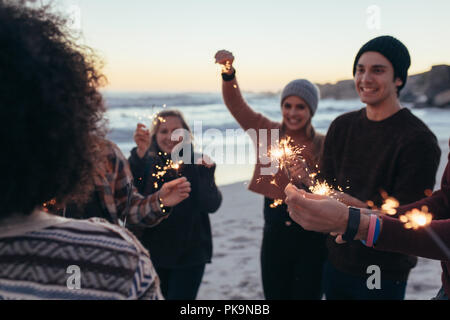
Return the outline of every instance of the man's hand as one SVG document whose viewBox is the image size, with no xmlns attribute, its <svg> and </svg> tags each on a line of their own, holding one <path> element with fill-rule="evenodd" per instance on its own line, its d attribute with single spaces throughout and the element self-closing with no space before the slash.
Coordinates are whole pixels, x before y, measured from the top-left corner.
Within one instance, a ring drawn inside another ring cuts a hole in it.
<svg viewBox="0 0 450 320">
<path fill-rule="evenodd" d="M 184 176 L 180 178 L 176 179 L 166 183 L 164 183 L 159 192 L 159 197 L 162 205 L 172 207 L 189 197 L 189 194 L 191 190 L 190 183 Z"/>
<path fill-rule="evenodd" d="M 348 210 L 347 206 L 340 202 L 325 196 L 308 193 L 303 190 L 300 190 L 291 184 L 288 184 L 285 189 L 285 193 L 287 196 L 285 202 L 288 206 L 288 210 L 291 218 L 305 229 L 307 230 L 325 233 L 329 233 L 334 232 L 340 234 L 345 233 L 348 217 Z"/>
<path fill-rule="evenodd" d="M 137 154 L 140 158 L 144 157 L 145 154 L 150 146 L 150 133 L 149 131 L 144 124 L 138 122 L 136 130 L 134 134 L 134 140 L 137 146 Z"/>
<path fill-rule="evenodd" d="M 219 50 L 215 55 L 215 63 L 221 64 L 222 66 L 222 72 L 224 73 L 231 74 L 233 71 L 232 65 L 234 61 L 234 57 L 232 53 L 226 50 Z"/>
</svg>

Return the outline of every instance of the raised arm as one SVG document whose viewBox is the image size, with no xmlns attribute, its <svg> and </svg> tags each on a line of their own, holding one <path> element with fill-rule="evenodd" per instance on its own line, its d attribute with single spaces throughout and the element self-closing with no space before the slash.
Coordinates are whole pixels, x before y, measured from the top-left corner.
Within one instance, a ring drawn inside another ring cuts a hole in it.
<svg viewBox="0 0 450 320">
<path fill-rule="evenodd" d="M 223 80 L 222 87 L 222 91 L 224 102 L 230 112 L 239 124 L 244 130 L 252 129 L 269 128 L 275 127 L 273 126 L 276 124 L 260 113 L 255 112 L 247 103 L 242 96 L 235 74 L 236 72 L 233 66 L 234 58 L 233 54 L 230 52 L 225 50 L 221 50 L 216 53 L 215 58 L 215 62 L 222 65 L 222 76 Z"/>
</svg>

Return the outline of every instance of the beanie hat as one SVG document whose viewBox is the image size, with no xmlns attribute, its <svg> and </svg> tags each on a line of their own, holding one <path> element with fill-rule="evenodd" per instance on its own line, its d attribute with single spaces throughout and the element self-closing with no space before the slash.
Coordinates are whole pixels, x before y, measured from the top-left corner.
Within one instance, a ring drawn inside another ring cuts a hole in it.
<svg viewBox="0 0 450 320">
<path fill-rule="evenodd" d="M 299 97 L 305 101 L 308 105 L 311 112 L 312 117 L 317 109 L 318 103 L 320 96 L 319 88 L 315 85 L 309 81 L 305 79 L 298 79 L 290 82 L 285 86 L 281 94 L 281 105 L 285 99 L 290 96 L 295 96 Z"/>
<path fill-rule="evenodd" d="M 410 66 L 411 62 L 410 56 L 408 50 L 404 44 L 397 39 L 391 36 L 380 36 L 369 41 L 361 47 L 355 58 L 353 68 L 353 75 L 355 75 L 356 71 L 357 64 L 362 54 L 366 52 L 371 51 L 377 52 L 381 54 L 390 61 L 393 67 L 394 71 L 394 79 L 398 77 L 402 80 L 402 85 L 398 87 L 398 94 L 405 85 L 407 80 L 407 71 Z"/>
</svg>

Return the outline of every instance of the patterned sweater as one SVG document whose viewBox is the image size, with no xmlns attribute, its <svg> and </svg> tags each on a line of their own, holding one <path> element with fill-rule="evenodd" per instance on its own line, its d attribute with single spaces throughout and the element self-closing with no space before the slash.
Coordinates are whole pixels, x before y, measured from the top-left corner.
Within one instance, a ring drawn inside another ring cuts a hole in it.
<svg viewBox="0 0 450 320">
<path fill-rule="evenodd" d="M 95 191 L 90 202 L 82 207 L 72 204 L 68 205 L 64 214 L 67 218 L 84 219 L 92 217 L 101 217 L 115 224 L 120 224 L 137 225 L 143 227 L 151 227 L 158 224 L 170 214 L 172 208 L 167 208 L 167 212 L 162 212 L 158 198 L 157 193 L 152 194 L 145 197 L 138 193 L 137 189 L 133 185 L 133 177 L 127 160 L 117 145 L 110 141 L 104 140 L 105 157 L 105 161 L 97 167 L 97 172 L 93 178 L 95 187 Z"/>
<path fill-rule="evenodd" d="M 102 219 L 76 220 L 51 215 L 42 211 L 35 210 L 30 216 L 19 215 L 0 220 L 0 299 L 53 299 L 110 300 L 127 299 L 131 300 L 142 299 L 163 299 L 159 286 L 159 279 L 149 258 L 149 254 L 131 233 L 125 229 L 109 223 Z"/>
</svg>

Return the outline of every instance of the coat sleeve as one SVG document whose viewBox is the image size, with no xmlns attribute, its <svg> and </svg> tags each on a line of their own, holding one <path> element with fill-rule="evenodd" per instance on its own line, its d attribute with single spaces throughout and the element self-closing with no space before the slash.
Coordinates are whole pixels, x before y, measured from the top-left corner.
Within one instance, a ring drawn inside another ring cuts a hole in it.
<svg viewBox="0 0 450 320">
<path fill-rule="evenodd" d="M 162 211 L 159 205 L 157 193 L 152 194 L 144 197 L 139 193 L 132 183 L 133 177 L 127 161 L 118 147 L 115 147 L 115 152 L 118 163 L 117 170 L 115 173 L 115 179 L 113 182 L 113 192 L 115 204 L 117 209 L 118 217 L 119 218 L 127 221 L 127 224 L 138 225 L 147 227 L 151 227 L 156 225 L 168 216 L 172 208 L 167 208 L 166 212 Z"/>
<path fill-rule="evenodd" d="M 196 186 L 195 185 L 196 190 L 195 194 L 197 198 L 196 202 L 200 211 L 203 212 L 212 213 L 216 212 L 219 208 L 222 202 L 222 195 L 215 182 L 214 173 L 215 173 L 216 165 L 210 168 L 208 168 L 202 165 L 196 165 L 194 166 L 197 177 Z"/>
<path fill-rule="evenodd" d="M 232 115 L 244 130 L 253 129 L 267 129 L 276 127 L 278 125 L 274 122 L 273 122 L 266 117 L 260 113 L 255 112 L 247 103 L 243 98 L 236 79 L 229 81 L 223 81 L 222 90 L 223 97 L 225 104 L 229 110 Z"/>
<path fill-rule="evenodd" d="M 401 221 L 392 217 L 382 216 L 382 229 L 376 244 L 374 248 L 378 250 L 395 252 L 405 254 L 438 260 L 447 260 L 449 259 L 433 239 L 427 229 L 430 230 L 441 239 L 446 246 L 450 248 L 450 235 L 449 231 L 450 227 L 450 219 L 434 221 L 426 228 L 428 229 L 420 228 L 416 230 L 410 229 L 406 229 Z"/>
</svg>

